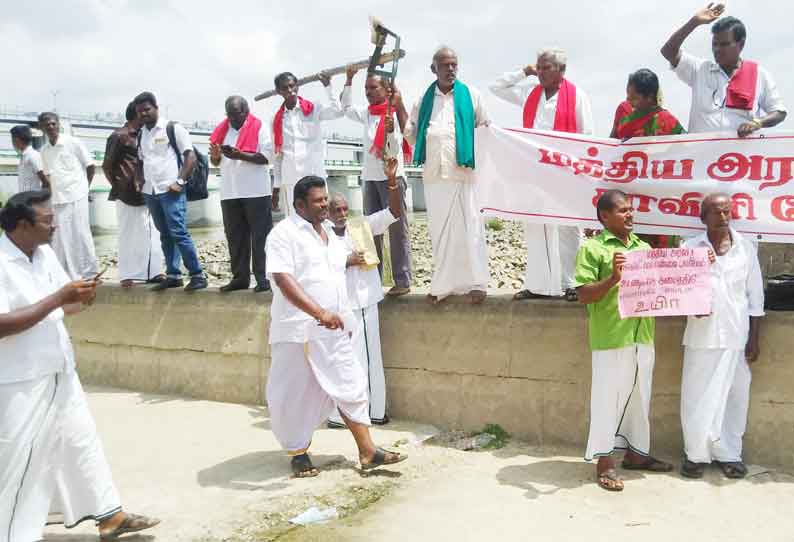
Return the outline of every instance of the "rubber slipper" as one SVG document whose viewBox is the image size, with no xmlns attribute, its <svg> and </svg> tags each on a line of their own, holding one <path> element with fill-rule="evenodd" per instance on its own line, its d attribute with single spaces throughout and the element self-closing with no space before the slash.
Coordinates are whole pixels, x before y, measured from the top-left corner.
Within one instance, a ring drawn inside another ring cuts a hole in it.
<svg viewBox="0 0 794 542">
<path fill-rule="evenodd" d="M 366 464 L 361 464 L 362 470 L 370 470 L 382 466 L 395 464 L 406 460 L 408 456 L 401 453 L 388 451 L 378 446 L 372 459 Z M 387 459 L 387 454 L 392 454 L 392 459 Z"/>
<path fill-rule="evenodd" d="M 117 540 L 123 534 L 138 532 L 155 526 L 160 523 L 160 519 L 146 517 L 141 515 L 126 513 L 125 518 L 120 525 L 108 533 L 100 534 L 100 541 L 112 541 Z"/>
<path fill-rule="evenodd" d="M 658 460 L 650 456 L 643 462 L 638 464 L 629 462 L 625 460 L 621 463 L 621 467 L 626 470 L 632 470 L 654 472 L 669 472 L 673 470 L 673 464 Z"/>
<path fill-rule="evenodd" d="M 303 454 L 294 456 L 291 461 L 291 467 L 294 477 L 299 478 L 307 478 L 319 476 L 319 471 L 312 463 L 307 453 Z"/>
</svg>

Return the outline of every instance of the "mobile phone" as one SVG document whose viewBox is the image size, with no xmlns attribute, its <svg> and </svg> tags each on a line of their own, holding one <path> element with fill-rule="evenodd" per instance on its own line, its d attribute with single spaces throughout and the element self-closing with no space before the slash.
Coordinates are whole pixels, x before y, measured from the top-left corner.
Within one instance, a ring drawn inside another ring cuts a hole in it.
<svg viewBox="0 0 794 542">
<path fill-rule="evenodd" d="M 229 145 L 222 145 L 221 148 L 222 151 L 226 152 L 230 152 L 235 148 Z"/>
<path fill-rule="evenodd" d="M 110 266 L 108 263 L 99 273 L 98 273 L 94 276 L 93 281 L 98 281 L 108 270 Z"/>
</svg>

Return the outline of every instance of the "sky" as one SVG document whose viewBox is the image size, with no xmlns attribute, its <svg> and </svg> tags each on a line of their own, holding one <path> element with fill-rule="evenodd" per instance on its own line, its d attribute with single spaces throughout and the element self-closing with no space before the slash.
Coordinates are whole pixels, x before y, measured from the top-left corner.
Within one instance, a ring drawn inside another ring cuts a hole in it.
<svg viewBox="0 0 794 542">
<path fill-rule="evenodd" d="M 194 0 L 28 0 L 3 7 L 0 22 L 0 50 L 5 51 L 0 108 L 19 108 L 27 112 L 49 109 L 79 113 L 123 112 L 130 99 L 143 90 L 155 91 L 163 111 L 170 119 L 186 121 L 222 119 L 224 98 L 233 93 L 248 97 L 254 113 L 267 118 L 281 104 L 278 96 L 253 104 L 252 96 L 272 88 L 273 75 L 289 69 L 299 77 L 370 56 L 373 48 L 369 40 L 368 15 L 375 15 L 401 36 L 407 55 L 400 64 L 398 82 L 409 108 L 434 78 L 429 70 L 432 54 L 442 44 L 458 51 L 460 80 L 481 90 L 493 122 L 503 126 L 518 125 L 522 121 L 520 108 L 503 102 L 488 92 L 488 83 L 502 73 L 535 62 L 537 49 L 550 46 L 563 47 L 569 54 L 567 77 L 591 97 L 597 135 L 608 135 L 615 108 L 624 97 L 628 73 L 644 66 L 660 75 L 666 106 L 686 125 L 689 107 L 689 90 L 671 72 L 658 51 L 667 38 L 704 4 L 694 1 L 573 0 L 543 3 L 535 1 L 476 3 L 429 0 L 320 2 L 244 0 L 232 2 Z M 794 102 L 794 77 L 789 70 L 794 53 L 790 27 L 794 14 L 794 3 L 744 0 L 728 0 L 727 13 L 741 18 L 749 28 L 744 57 L 758 61 L 771 72 L 790 108 Z M 684 45 L 687 52 L 710 58 L 710 31 L 701 26 Z M 361 129 L 346 119 L 330 122 L 326 131 L 358 136 Z M 300 93 L 310 100 L 324 101 L 320 83 L 305 85 Z M 364 103 L 362 74 L 354 82 L 355 100 Z M 334 87 L 341 91 L 344 75 L 333 78 Z"/>
</svg>

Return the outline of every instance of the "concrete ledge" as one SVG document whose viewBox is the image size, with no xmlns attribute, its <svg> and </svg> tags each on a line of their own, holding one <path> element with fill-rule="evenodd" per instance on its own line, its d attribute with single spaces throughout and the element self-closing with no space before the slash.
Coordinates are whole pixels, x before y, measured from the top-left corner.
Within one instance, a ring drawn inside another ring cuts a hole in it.
<svg viewBox="0 0 794 542">
<path fill-rule="evenodd" d="M 421 293 L 384 301 L 381 306 L 381 329 L 391 416 L 451 427 L 476 430 L 487 423 L 499 423 L 508 431 L 534 444 L 585 445 L 588 424 L 590 367 L 585 309 L 579 305 L 556 301 L 512 302 L 509 295 L 491 295 L 482 306 L 473 306 L 455 298 L 435 307 L 426 303 Z M 248 292 L 225 294 L 210 290 L 188 295 L 179 290 L 155 294 L 140 288 L 127 291 L 109 285 L 101 288 L 95 306 L 69 320 L 82 377 L 86 383 L 240 403 L 262 403 L 270 357 L 267 336 L 270 296 Z M 794 313 L 772 313 L 763 322 L 762 358 L 753 366 L 753 383 L 749 430 L 744 443 L 748 461 L 794 467 L 794 364 L 790 363 L 794 346 Z M 681 450 L 679 411 L 683 318 L 658 319 L 652 411 L 654 449 L 678 455 Z"/>
</svg>

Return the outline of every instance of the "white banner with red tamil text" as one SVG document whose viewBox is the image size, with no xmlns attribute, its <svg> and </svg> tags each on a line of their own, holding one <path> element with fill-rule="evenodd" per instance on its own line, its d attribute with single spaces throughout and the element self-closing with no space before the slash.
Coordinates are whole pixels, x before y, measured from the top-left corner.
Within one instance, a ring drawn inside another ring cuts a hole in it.
<svg viewBox="0 0 794 542">
<path fill-rule="evenodd" d="M 601 193 L 609 189 L 619 189 L 629 194 L 633 203 L 635 231 L 690 236 L 705 228 L 699 219 L 700 203 L 705 195 L 714 192 L 726 192 L 733 200 L 733 227 L 753 239 L 794 244 L 794 132 L 740 139 L 731 134 L 693 134 L 648 138 L 635 138 L 622 143 L 618 140 L 571 134 L 490 126 L 477 129 L 476 138 L 476 165 L 479 206 L 484 214 L 509 219 L 600 228 L 594 205 Z"/>
</svg>

